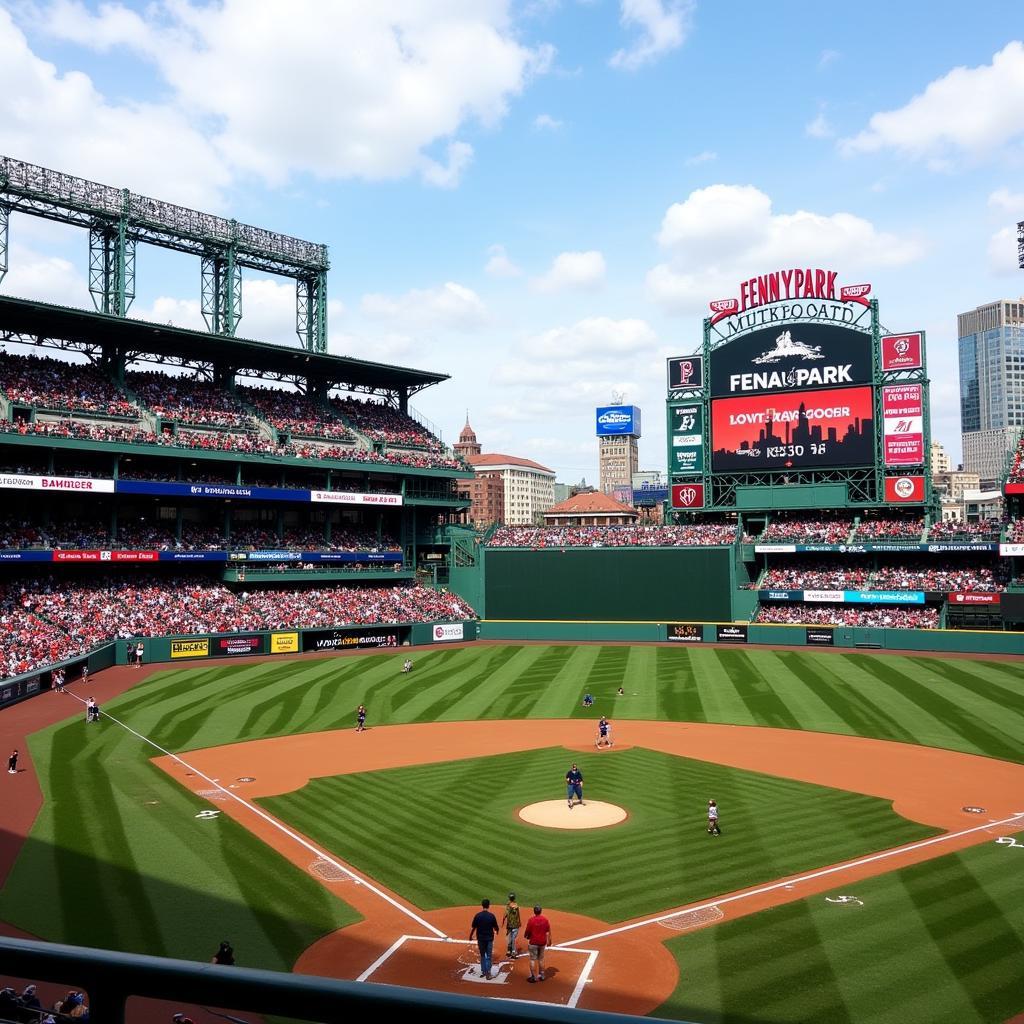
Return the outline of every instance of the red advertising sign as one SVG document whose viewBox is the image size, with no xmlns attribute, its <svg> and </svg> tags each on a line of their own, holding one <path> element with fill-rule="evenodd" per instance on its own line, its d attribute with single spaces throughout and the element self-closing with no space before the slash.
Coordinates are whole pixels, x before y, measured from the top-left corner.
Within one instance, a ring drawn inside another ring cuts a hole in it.
<svg viewBox="0 0 1024 1024">
<path fill-rule="evenodd" d="M 1007 483 L 1004 488 L 1004 492 L 1008 495 L 1013 494 L 1024 494 L 1024 483 Z"/>
<path fill-rule="evenodd" d="M 923 364 L 923 332 L 918 332 L 885 336 L 881 337 L 881 363 L 883 371 L 921 369 Z"/>
<path fill-rule="evenodd" d="M 953 592 L 948 595 L 949 604 L 976 605 L 991 605 L 1000 603 L 1000 595 L 997 593 L 975 592 Z"/>
<path fill-rule="evenodd" d="M 688 509 L 698 509 L 704 507 L 704 487 L 702 483 L 695 483 L 691 484 L 677 484 L 671 486 L 671 499 L 673 508 Z"/>
<path fill-rule="evenodd" d="M 818 466 L 823 467 L 870 465 L 874 459 L 873 396 L 870 386 L 794 392 L 722 399 L 712 402 L 712 470 L 724 472 Z"/>
<path fill-rule="evenodd" d="M 882 392 L 884 453 L 884 466 L 901 466 L 924 465 L 923 406 L 923 390 L 921 384 L 884 385 Z"/>
<path fill-rule="evenodd" d="M 712 325 L 726 317 L 760 306 L 775 302 L 805 299 L 851 302 L 869 306 L 870 284 L 837 286 L 838 272 L 809 267 L 780 270 L 742 281 L 739 286 L 739 298 L 719 299 L 710 302 Z"/>
<path fill-rule="evenodd" d="M 120 550 L 53 550 L 53 558 L 54 562 L 99 562 L 103 561 L 118 562 L 155 562 L 159 560 L 159 552 L 155 551 Z"/>
<path fill-rule="evenodd" d="M 924 475 L 908 475 L 885 478 L 885 491 L 884 498 L 885 502 L 904 503 L 924 503 Z"/>
</svg>

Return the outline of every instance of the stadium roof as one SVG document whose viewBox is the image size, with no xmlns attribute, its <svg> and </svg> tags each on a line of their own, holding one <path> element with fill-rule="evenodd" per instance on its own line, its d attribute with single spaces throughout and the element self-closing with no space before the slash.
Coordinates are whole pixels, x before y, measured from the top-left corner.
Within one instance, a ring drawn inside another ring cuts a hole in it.
<svg viewBox="0 0 1024 1024">
<path fill-rule="evenodd" d="M 514 456 L 497 453 L 487 453 L 478 455 L 467 455 L 466 460 L 476 469 L 530 469 L 548 475 L 555 476 L 554 471 L 534 461 Z"/>
<path fill-rule="evenodd" d="M 86 349 L 112 345 L 121 352 L 200 363 L 221 362 L 232 368 L 287 376 L 320 377 L 335 385 L 350 385 L 360 389 L 403 390 L 414 392 L 448 379 L 449 375 L 333 355 L 313 353 L 305 349 L 207 333 L 169 325 L 102 314 L 88 310 L 54 305 L 37 301 L 0 296 L 0 339 L 13 339 L 41 343 L 50 338 L 72 343 L 64 347 Z"/>
<path fill-rule="evenodd" d="M 583 515 L 622 515 L 637 516 L 638 514 L 633 508 L 618 501 L 603 492 L 579 493 L 545 511 L 545 516 L 564 516 L 569 517 Z"/>
</svg>

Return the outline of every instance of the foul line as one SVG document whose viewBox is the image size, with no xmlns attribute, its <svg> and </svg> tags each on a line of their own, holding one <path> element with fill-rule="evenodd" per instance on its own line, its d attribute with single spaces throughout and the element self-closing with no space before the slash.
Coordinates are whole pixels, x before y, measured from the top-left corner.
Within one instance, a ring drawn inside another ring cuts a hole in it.
<svg viewBox="0 0 1024 1024">
<path fill-rule="evenodd" d="M 169 751 L 108 713 L 102 711 L 102 716 L 169 757 L 231 798 L 304 848 L 362 885 L 424 928 L 441 938 L 447 938 L 444 932 L 434 926 L 394 898 L 332 857 L 327 853 L 262 810 L 223 786 L 173 752 Z M 85 700 L 72 692 L 74 698 L 84 704 Z"/>
<path fill-rule="evenodd" d="M 822 869 L 799 877 L 789 878 L 761 887 L 692 906 L 688 906 L 654 917 L 572 940 L 575 943 L 590 942 L 661 922 L 678 915 L 717 907 L 774 891 L 787 886 L 791 886 L 871 863 L 897 856 L 981 831 L 986 831 L 994 826 L 1021 822 L 1024 812 L 1017 812 L 1009 817 L 953 833 L 949 833 Z"/>
</svg>

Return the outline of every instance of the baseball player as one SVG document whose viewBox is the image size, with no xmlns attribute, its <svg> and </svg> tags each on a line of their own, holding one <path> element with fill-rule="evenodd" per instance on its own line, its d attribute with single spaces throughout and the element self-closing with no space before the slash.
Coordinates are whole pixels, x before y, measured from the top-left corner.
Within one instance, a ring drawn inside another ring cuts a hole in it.
<svg viewBox="0 0 1024 1024">
<path fill-rule="evenodd" d="M 719 810 L 715 800 L 711 798 L 708 802 L 708 808 L 707 812 L 708 820 L 708 825 L 707 830 L 709 834 L 716 836 L 721 836 L 719 825 Z"/>
<path fill-rule="evenodd" d="M 366 709 L 364 705 L 361 703 L 357 709 L 357 726 L 356 731 L 359 732 L 365 731 Z"/>
<path fill-rule="evenodd" d="M 8 774 L 17 774 L 17 764 L 19 756 L 19 751 L 15 748 L 9 757 L 8 764 Z"/>
<path fill-rule="evenodd" d="M 599 722 L 599 729 L 598 736 L 596 740 L 596 747 L 600 748 L 603 746 L 610 747 L 612 743 L 610 736 L 610 724 L 606 717 L 602 716 Z"/>
<path fill-rule="evenodd" d="M 574 761 L 566 775 L 567 795 L 568 806 L 571 811 L 574 805 L 574 798 L 578 800 L 581 805 L 584 805 L 583 796 L 583 776 Z"/>
</svg>

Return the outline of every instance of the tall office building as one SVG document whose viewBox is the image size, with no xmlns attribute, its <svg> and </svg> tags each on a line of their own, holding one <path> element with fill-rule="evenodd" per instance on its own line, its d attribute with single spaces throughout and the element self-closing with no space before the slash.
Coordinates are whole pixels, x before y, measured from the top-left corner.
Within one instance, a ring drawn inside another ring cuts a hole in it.
<svg viewBox="0 0 1024 1024">
<path fill-rule="evenodd" d="M 1001 478 L 1008 452 L 1014 449 L 1024 427 L 1024 297 L 1014 300 L 999 300 L 958 315 L 958 333 L 963 456 L 964 471 L 978 474 L 983 488 L 996 486 Z"/>
<path fill-rule="evenodd" d="M 620 488 L 631 493 L 633 474 L 637 472 L 639 464 L 638 451 L 638 440 L 641 435 L 641 410 L 635 406 L 625 406 L 620 403 L 596 409 L 596 433 L 599 443 L 599 489 L 602 493 L 611 494 Z"/>
</svg>

